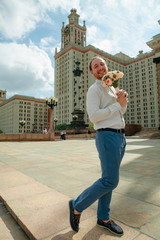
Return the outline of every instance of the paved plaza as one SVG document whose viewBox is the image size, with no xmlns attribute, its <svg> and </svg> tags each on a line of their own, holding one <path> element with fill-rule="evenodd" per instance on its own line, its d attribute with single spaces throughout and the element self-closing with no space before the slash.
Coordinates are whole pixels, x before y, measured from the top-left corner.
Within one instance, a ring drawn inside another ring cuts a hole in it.
<svg viewBox="0 0 160 240">
<path fill-rule="evenodd" d="M 97 201 L 84 212 L 81 217 L 80 230 L 77 234 L 71 230 L 69 223 L 69 218 L 68 203 L 69 199 L 76 197 L 79 193 L 99 178 L 101 177 L 100 163 L 95 145 L 94 139 L 73 139 L 75 140 L 40 142 L 0 142 L 0 195 L 1 199 L 0 206 L 0 239 L 5 240 L 10 240 L 14 239 L 19 240 L 31 239 L 46 240 L 113 240 L 117 238 L 106 230 L 96 226 L 96 215 Z M 128 137 L 125 157 L 122 162 L 120 173 L 120 181 L 118 187 L 114 190 L 111 208 L 111 217 L 124 229 L 124 235 L 119 239 L 130 240 L 149 240 L 151 239 L 160 240 L 160 139 L 141 139 L 137 137 L 132 138 Z M 26 235 L 22 230 L 22 229 L 28 234 Z M 19 226 L 17 224 L 13 219 L 18 222 Z M 7 207 L 6 210 L 3 202 Z"/>
</svg>

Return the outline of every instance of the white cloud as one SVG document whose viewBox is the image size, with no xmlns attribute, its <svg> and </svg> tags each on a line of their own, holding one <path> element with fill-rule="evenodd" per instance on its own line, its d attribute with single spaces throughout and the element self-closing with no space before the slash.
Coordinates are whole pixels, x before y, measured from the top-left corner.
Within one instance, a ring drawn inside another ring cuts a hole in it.
<svg viewBox="0 0 160 240">
<path fill-rule="evenodd" d="M 81 3 L 81 12 L 80 14 L 86 22 L 87 28 L 87 43 L 97 46 L 110 53 L 113 54 L 117 53 L 117 51 L 122 51 L 129 55 L 138 55 L 138 50 L 151 51 L 146 44 L 153 36 L 159 32 L 159 27 L 157 22 L 159 18 L 160 5 L 158 0 L 133 0 L 103 0 L 99 3 L 96 1 L 89 0 L 85 2 L 84 8 Z M 93 26 L 93 21 L 96 28 L 96 35 L 95 30 L 92 26 Z M 90 31 L 92 28 L 93 32 Z"/>
<path fill-rule="evenodd" d="M 39 0 L 39 2 L 41 6 L 42 7 L 47 10 L 53 11 L 57 10 L 58 7 L 60 7 L 62 11 L 66 11 L 64 12 L 68 11 L 67 12 L 71 10 L 69 9 L 76 8 L 78 10 L 80 9 L 79 4 L 80 6 L 80 0 L 76 0 L 72 1 L 73 0 L 66 0 L 68 1 L 64 0 L 53 1 L 49 0 Z"/>
<path fill-rule="evenodd" d="M 97 36 L 98 30 L 96 26 L 94 25 L 90 25 L 92 26 L 87 27 L 87 38 L 88 42 L 95 40 L 95 39 Z"/>
<path fill-rule="evenodd" d="M 60 51 L 60 27 L 61 23 L 57 17 L 57 12 L 64 14 L 64 22 L 68 21 L 67 17 L 70 13 L 70 9 L 75 8 L 80 16 L 80 24 L 83 24 L 81 20 L 86 20 L 87 34 L 87 44 L 91 44 L 96 47 L 114 55 L 120 51 L 130 56 L 136 56 L 139 50 L 150 51 L 149 47 L 146 44 L 153 36 L 159 33 L 159 26 L 157 22 L 159 20 L 160 6 L 159 0 L 101 0 L 101 3 L 94 0 L 57 0 L 26 0 L 0 0 L 0 40 L 5 42 L 5 40 L 22 42 L 30 38 L 37 43 L 40 43 L 40 49 L 32 43 L 27 47 L 25 44 L 9 43 L 0 43 L 0 88 L 7 89 L 10 95 L 15 93 L 20 94 L 27 94 L 37 96 L 46 96 L 53 95 L 53 88 L 54 70 L 50 62 L 54 60 L 54 51 L 57 46 Z M 53 24 L 47 28 L 49 32 L 45 31 L 45 23 Z M 54 35 L 49 36 L 51 28 Z M 35 30 L 34 35 L 28 35 Z M 46 36 L 40 40 L 40 39 L 42 36 Z M 55 33 L 59 30 L 59 34 Z M 52 60 L 48 57 L 51 56 Z"/>
<path fill-rule="evenodd" d="M 43 93 L 47 94 L 47 92 L 52 92 L 52 96 L 53 94 L 54 71 L 51 64 L 51 60 L 45 52 L 31 43 L 28 47 L 24 44 L 8 43 L 0 43 L 0 83 L 1 89 L 6 89 L 10 96 L 13 92 L 15 93 L 27 95 L 29 92 L 37 96 L 39 94 L 43 95 Z"/>
<path fill-rule="evenodd" d="M 51 53 L 52 55 L 53 57 L 55 53 L 55 48 L 57 48 L 57 51 L 60 51 L 61 45 L 61 43 L 56 41 L 53 37 L 44 37 L 46 38 L 42 38 L 40 41 L 40 48 L 47 52 Z"/>
<path fill-rule="evenodd" d="M 36 6 L 33 0 L 22 1 L 18 0 L 1 0 L 0 3 L 0 10 L 1 8 L 0 15 L 0 30 L 2 35 L 6 38 L 12 39 L 16 39 L 20 38 L 26 34 L 26 33 L 31 31 L 31 30 L 35 29 L 37 23 L 39 22 L 43 15 L 43 11 L 40 12 L 39 8 Z"/>
<path fill-rule="evenodd" d="M 43 21 L 52 24 L 54 20 L 49 17 L 48 12 L 54 12 L 56 11 L 58 7 L 60 7 L 62 11 L 66 11 L 68 12 L 73 6 L 79 9 L 79 0 L 75 0 L 74 3 L 70 0 L 69 1 L 63 0 L 54 1 L 44 0 L 29 0 L 25 1 L 19 0 L 1 0 L 0 3 L 0 31 L 3 37 L 14 40 L 23 37 L 28 33 L 34 30 L 39 22 Z"/>
<path fill-rule="evenodd" d="M 101 38 L 101 33 L 100 31 L 96 26 L 92 25 L 92 26 L 87 28 L 87 43 L 91 44 L 91 45 L 95 46 L 95 47 L 107 52 L 111 52 L 112 50 L 112 45 L 111 41 L 106 38 Z"/>
</svg>

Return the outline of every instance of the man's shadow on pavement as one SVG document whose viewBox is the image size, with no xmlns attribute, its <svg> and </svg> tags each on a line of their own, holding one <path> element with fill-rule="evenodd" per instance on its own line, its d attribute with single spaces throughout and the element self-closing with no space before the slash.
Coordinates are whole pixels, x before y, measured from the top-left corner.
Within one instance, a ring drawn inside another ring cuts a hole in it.
<svg viewBox="0 0 160 240">
<path fill-rule="evenodd" d="M 101 236 L 101 235 L 112 236 L 113 236 L 113 234 L 109 232 L 110 231 L 104 229 L 97 226 L 94 226 L 91 230 L 84 235 L 81 240 L 99 240 Z M 76 234 L 78 234 L 72 230 L 68 232 L 63 234 L 60 234 L 52 238 L 51 240 L 70 240 L 74 239 L 72 237 Z M 119 238 L 119 237 L 115 235 L 115 237 Z"/>
</svg>

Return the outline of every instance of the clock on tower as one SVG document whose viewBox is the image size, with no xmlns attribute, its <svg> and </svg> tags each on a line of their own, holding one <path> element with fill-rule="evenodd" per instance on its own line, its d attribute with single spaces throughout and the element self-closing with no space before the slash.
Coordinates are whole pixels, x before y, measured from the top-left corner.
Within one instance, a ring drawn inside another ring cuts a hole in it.
<svg viewBox="0 0 160 240">
<path fill-rule="evenodd" d="M 64 30 L 64 34 L 67 35 L 68 35 L 70 30 L 69 31 L 69 26 L 67 25 Z"/>
</svg>

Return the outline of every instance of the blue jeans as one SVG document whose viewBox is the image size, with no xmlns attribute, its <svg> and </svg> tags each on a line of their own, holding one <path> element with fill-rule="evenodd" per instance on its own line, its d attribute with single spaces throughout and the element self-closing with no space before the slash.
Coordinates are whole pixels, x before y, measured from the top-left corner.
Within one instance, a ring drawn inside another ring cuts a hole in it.
<svg viewBox="0 0 160 240">
<path fill-rule="evenodd" d="M 102 173 L 102 177 L 96 181 L 96 182 L 81 193 L 77 198 L 73 200 L 73 205 L 75 209 L 79 212 L 81 212 L 87 208 L 99 198 L 98 205 L 97 214 L 97 218 L 103 220 L 109 220 L 110 205 L 112 194 L 113 189 L 117 187 L 119 180 L 119 170 L 121 161 L 124 155 L 126 143 L 125 136 L 124 134 L 117 133 L 109 131 L 97 131 L 96 138 L 96 146 L 98 151 L 101 164 Z"/>
</svg>

